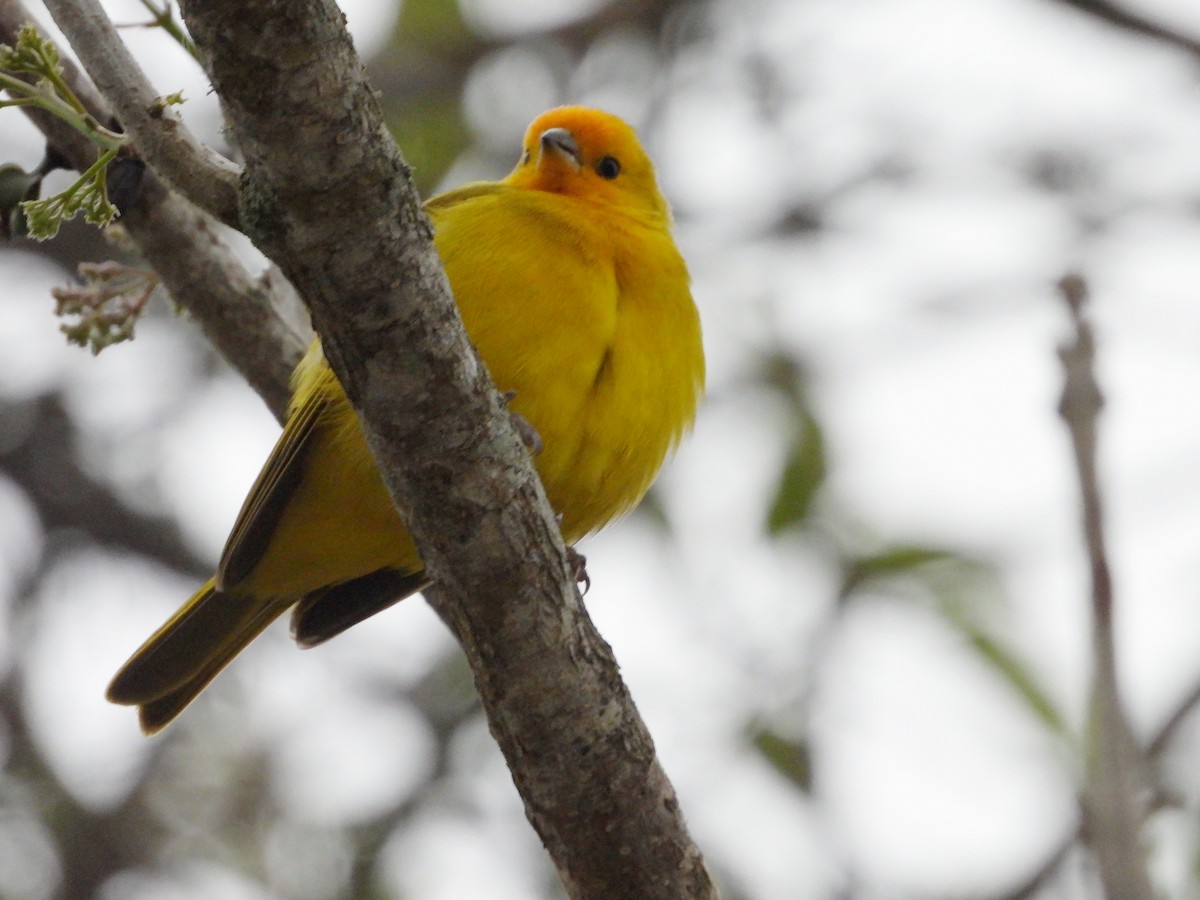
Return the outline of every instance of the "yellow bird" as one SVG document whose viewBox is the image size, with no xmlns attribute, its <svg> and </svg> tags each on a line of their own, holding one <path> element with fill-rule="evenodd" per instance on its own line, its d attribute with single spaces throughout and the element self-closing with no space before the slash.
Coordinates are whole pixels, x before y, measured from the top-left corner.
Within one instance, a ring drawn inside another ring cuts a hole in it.
<svg viewBox="0 0 1200 900">
<path fill-rule="evenodd" d="M 501 390 L 512 393 L 511 408 L 537 430 L 543 448 L 534 461 L 568 543 L 573 543 L 636 505 L 694 417 L 705 379 L 701 332 L 684 262 L 671 236 L 669 209 L 657 186 L 655 171 L 631 127 L 612 114 L 581 107 L 557 107 L 530 124 L 517 167 L 502 181 L 469 184 L 427 201 L 436 243 L 468 334 Z M 106 696 L 114 703 L 138 706 L 143 731 L 154 734 L 180 713 L 230 660 L 278 616 L 294 606 L 293 630 L 300 644 L 311 647 L 427 584 L 421 560 L 375 466 L 354 412 L 316 340 L 296 370 L 286 427 L 237 517 L 215 575 L 137 650 L 112 680 Z"/>
</svg>

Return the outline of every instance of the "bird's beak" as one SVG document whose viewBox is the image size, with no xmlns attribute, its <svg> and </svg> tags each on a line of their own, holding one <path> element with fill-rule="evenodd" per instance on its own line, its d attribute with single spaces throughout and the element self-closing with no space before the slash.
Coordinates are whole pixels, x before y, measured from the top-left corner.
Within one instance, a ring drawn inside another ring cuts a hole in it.
<svg viewBox="0 0 1200 900">
<path fill-rule="evenodd" d="M 553 153 L 571 166 L 577 172 L 582 166 L 581 154 L 578 145 L 570 131 L 564 128 L 556 127 L 544 131 L 540 136 L 541 155 L 544 157 L 546 153 Z"/>
</svg>

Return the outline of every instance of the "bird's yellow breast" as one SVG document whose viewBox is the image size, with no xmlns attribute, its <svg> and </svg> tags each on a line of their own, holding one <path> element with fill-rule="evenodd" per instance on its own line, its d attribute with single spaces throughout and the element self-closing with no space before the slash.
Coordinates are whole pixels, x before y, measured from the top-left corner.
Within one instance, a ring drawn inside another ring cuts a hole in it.
<svg viewBox="0 0 1200 900">
<path fill-rule="evenodd" d="M 632 507 L 641 498 L 667 454 L 692 421 L 704 378 L 699 319 L 690 296 L 686 268 L 666 230 L 590 208 L 579 200 L 545 192 L 500 189 L 432 208 L 435 238 L 468 333 L 501 390 L 514 392 L 511 408 L 527 419 L 541 435 L 543 450 L 535 461 L 553 507 L 561 514 L 564 538 L 571 543 Z"/>
</svg>

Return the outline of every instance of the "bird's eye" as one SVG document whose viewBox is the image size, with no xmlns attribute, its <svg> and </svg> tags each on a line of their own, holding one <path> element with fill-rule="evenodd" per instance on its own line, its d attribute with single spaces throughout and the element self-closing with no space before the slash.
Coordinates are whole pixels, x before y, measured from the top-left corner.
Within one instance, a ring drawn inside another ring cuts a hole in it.
<svg viewBox="0 0 1200 900">
<path fill-rule="evenodd" d="M 605 156 L 599 160 L 595 167 L 595 171 L 603 178 L 607 180 L 613 180 L 619 175 L 621 168 L 619 161 L 615 158 L 611 156 Z"/>
</svg>

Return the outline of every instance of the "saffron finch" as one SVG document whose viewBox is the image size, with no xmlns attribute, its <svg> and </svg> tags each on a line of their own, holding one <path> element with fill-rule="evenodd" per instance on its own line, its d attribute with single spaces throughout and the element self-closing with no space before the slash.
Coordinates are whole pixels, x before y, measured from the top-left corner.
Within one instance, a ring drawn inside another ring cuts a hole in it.
<svg viewBox="0 0 1200 900">
<path fill-rule="evenodd" d="M 426 209 L 465 328 L 501 391 L 511 392 L 511 409 L 535 428 L 543 448 L 534 460 L 566 542 L 573 543 L 636 505 L 693 419 L 703 387 L 704 365 L 699 318 L 690 294 L 688 271 L 671 235 L 669 209 L 657 186 L 655 171 L 632 128 L 612 114 L 581 107 L 559 107 L 541 115 L 528 127 L 517 167 L 501 181 L 469 184 L 429 200 Z M 293 631 L 301 645 L 313 645 L 427 585 L 422 561 L 377 471 L 353 410 L 316 340 L 293 374 L 293 395 L 283 432 L 242 508 L 213 577 L 137 650 L 112 680 L 106 696 L 115 703 L 137 706 L 143 731 L 153 734 L 177 716 L 232 658 L 276 618 L 293 606 Z"/>
</svg>

